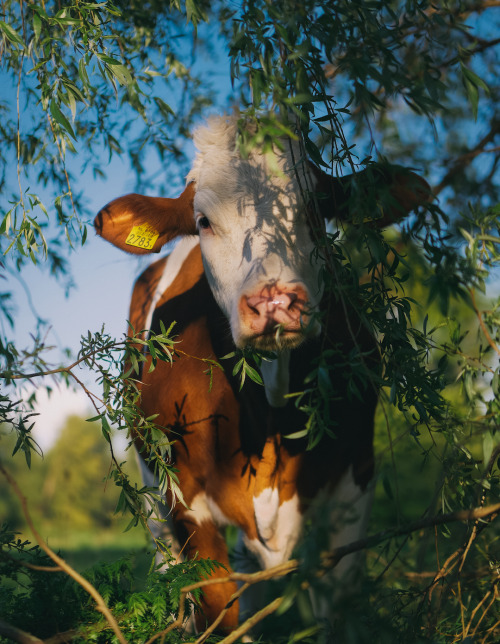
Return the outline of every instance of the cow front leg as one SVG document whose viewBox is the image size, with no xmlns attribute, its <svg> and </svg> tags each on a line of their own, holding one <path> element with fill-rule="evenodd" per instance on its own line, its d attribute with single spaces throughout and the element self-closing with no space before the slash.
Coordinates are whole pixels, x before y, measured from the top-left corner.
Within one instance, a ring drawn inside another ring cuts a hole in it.
<svg viewBox="0 0 500 644">
<path fill-rule="evenodd" d="M 316 511 L 325 511 L 326 506 L 330 508 L 329 524 L 330 528 L 329 551 L 332 552 L 337 548 L 353 543 L 365 537 L 373 499 L 373 488 L 370 484 L 365 490 L 356 485 L 351 468 L 346 472 L 335 490 L 331 500 L 319 499 Z M 338 609 L 339 602 L 343 602 L 350 597 L 354 597 L 359 593 L 364 572 L 364 559 L 363 552 L 359 551 L 343 557 L 334 568 L 327 573 L 322 579 L 323 592 L 313 592 L 311 596 L 315 615 L 325 626 L 325 639 L 319 641 L 330 642 L 335 629 L 334 624 L 341 615 Z M 330 636 L 326 635 L 330 631 Z"/>
<path fill-rule="evenodd" d="M 210 578 L 226 578 L 231 571 L 226 543 L 212 519 L 206 517 L 199 522 L 183 513 L 181 517 L 177 516 L 175 520 L 175 527 L 178 540 L 182 551 L 183 545 L 186 559 L 196 558 L 200 559 L 207 558 L 216 561 L 225 567 L 216 567 Z M 215 632 L 227 633 L 238 627 L 238 600 L 231 602 L 231 597 L 237 590 L 236 582 L 227 581 L 205 587 L 200 603 L 200 610 L 196 612 L 195 617 L 196 628 L 200 632 L 204 632 L 219 616 L 224 610 L 224 614 Z"/>
</svg>

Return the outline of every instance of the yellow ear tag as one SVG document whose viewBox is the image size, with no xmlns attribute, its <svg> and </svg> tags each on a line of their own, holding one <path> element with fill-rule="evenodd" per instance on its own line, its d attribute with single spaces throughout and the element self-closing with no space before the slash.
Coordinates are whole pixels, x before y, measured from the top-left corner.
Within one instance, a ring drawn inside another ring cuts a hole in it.
<svg viewBox="0 0 500 644">
<path fill-rule="evenodd" d="M 138 226 L 134 226 L 131 230 L 125 242 L 128 246 L 129 245 L 147 250 L 153 249 L 155 243 L 159 236 L 159 232 L 147 224 L 145 224 Z"/>
</svg>

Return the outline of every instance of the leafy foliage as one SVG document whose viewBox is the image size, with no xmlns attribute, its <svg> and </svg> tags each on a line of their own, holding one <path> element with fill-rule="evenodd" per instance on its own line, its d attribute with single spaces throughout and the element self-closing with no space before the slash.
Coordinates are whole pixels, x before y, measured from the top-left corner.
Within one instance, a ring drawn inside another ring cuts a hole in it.
<svg viewBox="0 0 500 644">
<path fill-rule="evenodd" d="M 54 568 L 53 563 L 37 546 L 33 546 L 29 541 L 21 539 L 4 524 L 0 531 L 0 576 L 3 582 L 0 586 L 1 610 L 1 618 L 7 622 L 16 625 L 25 630 L 35 632 L 41 637 L 50 636 L 61 630 L 67 630 L 74 621 L 80 610 L 80 599 L 76 584 L 61 572 L 48 572 L 42 569 L 36 570 L 25 565 Z"/>
<path fill-rule="evenodd" d="M 0 590 L 2 602 L 2 619 L 27 631 L 37 632 L 41 637 L 51 635 L 55 632 L 65 632 L 74 642 L 110 642 L 109 625 L 99 617 L 91 600 L 75 582 L 60 571 L 35 570 L 33 566 L 53 568 L 53 562 L 40 548 L 18 538 L 4 525 L 0 533 L 0 575 L 3 580 Z M 178 610 L 182 587 L 209 576 L 219 565 L 209 560 L 193 560 L 171 566 L 163 573 L 154 570 L 148 577 L 144 588 L 137 590 L 129 559 L 122 559 L 109 564 L 98 564 L 86 572 L 85 576 L 100 593 L 114 613 L 129 642 L 145 642 L 152 632 L 165 628 Z M 202 593 L 198 589 L 186 603 L 187 614 L 196 607 Z M 183 641 L 181 635 L 174 630 L 167 641 L 172 644 Z"/>
<path fill-rule="evenodd" d="M 492 504 L 499 499 L 499 305 L 492 284 L 498 275 L 500 256 L 498 189 L 499 134 L 498 21 L 495 3 L 478 2 L 263 0 L 209 3 L 204 0 L 141 3 L 134 0 L 27 3 L 4 0 L 0 17 L 0 69 L 6 92 L 0 102 L 0 191 L 2 203 L 0 246 L 8 270 L 20 275 L 30 262 L 71 283 L 67 254 L 86 242 L 86 207 L 82 192 L 85 183 L 104 177 L 108 161 L 125 155 L 144 189 L 151 183 L 146 166 L 151 156 L 183 165 L 182 142 L 213 94 L 204 70 L 194 59 L 227 53 L 242 124 L 239 147 L 243 156 L 256 145 L 269 154 L 285 134 L 299 140 L 303 156 L 339 176 L 369 166 L 381 152 L 405 166 L 419 166 L 440 199 L 386 234 L 362 223 L 364 216 L 317 241 L 325 260 L 324 287 L 335 292 L 340 306 L 353 305 L 378 337 L 383 368 L 370 369 L 370 356 L 358 351 L 346 357 L 343 387 L 355 403 L 373 383 L 381 389 L 376 441 L 381 462 L 372 530 L 388 531 L 386 537 L 367 552 L 368 576 L 354 606 L 339 602 L 339 632 L 344 642 L 495 641 L 500 633 L 494 610 L 499 594 L 498 531 L 492 518 L 402 536 L 388 530 L 417 518 Z M 113 463 L 109 476 L 120 489 L 117 511 L 131 512 L 129 527 L 146 523 L 167 488 L 182 502 L 169 442 L 153 417 L 142 417 L 137 384 L 141 370 L 184 355 L 173 325 L 152 337 L 131 328 L 129 340 L 111 338 L 103 329 L 83 336 L 79 354 L 60 367 L 50 364 L 40 322 L 31 347 L 20 349 L 12 340 L 16 306 L 10 291 L 0 293 L 0 376 L 6 388 L 0 397 L 0 422 L 16 436 L 12 452 L 34 467 L 39 450 L 33 438 L 33 399 L 25 401 L 17 383 L 38 382 L 45 374 L 85 388 Z M 89 598 L 63 574 L 20 568 L 16 558 L 47 566 L 39 550 L 3 529 L 1 568 L 8 582 L 0 587 L 3 618 L 16 625 L 18 614 L 27 616 L 21 626 L 43 636 L 89 622 L 83 641 L 111 641 L 107 623 L 100 621 Z M 180 588 L 214 571 L 215 562 L 191 561 L 149 575 L 144 589 L 136 590 L 127 561 L 94 569 L 88 577 L 114 612 L 129 641 L 144 641 L 165 627 L 179 608 Z M 263 640 L 322 642 L 303 588 L 313 584 L 328 598 L 335 589 L 316 573 L 331 525 L 310 525 L 298 555 L 303 564 L 284 585 L 283 630 L 274 620 Z M 310 447 L 335 430 L 335 419 L 329 418 L 327 401 L 339 394 L 325 353 L 292 401 L 308 415 L 306 426 L 295 437 L 308 437 Z M 160 482 L 160 489 L 136 486 L 113 452 L 111 429 L 140 437 Z M 213 370 L 232 364 L 232 375 L 259 383 L 261 361 L 270 357 L 245 351 L 220 364 L 203 360 L 209 389 Z M 100 389 L 98 395 L 78 377 L 80 365 L 95 373 Z M 371 207 L 381 208 L 376 195 L 361 194 Z M 168 641 L 185 641 L 183 631 L 172 629 Z M 168 561 L 169 545 L 159 540 L 156 545 Z"/>
</svg>

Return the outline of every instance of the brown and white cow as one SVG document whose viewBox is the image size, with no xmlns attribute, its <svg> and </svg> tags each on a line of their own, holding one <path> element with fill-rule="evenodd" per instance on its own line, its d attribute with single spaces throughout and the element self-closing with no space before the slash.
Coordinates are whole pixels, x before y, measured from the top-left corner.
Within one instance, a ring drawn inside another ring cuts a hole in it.
<svg viewBox="0 0 500 644">
<path fill-rule="evenodd" d="M 195 132 L 194 141 L 198 151 L 183 194 L 176 199 L 154 198 L 132 194 L 114 200 L 101 210 L 94 222 L 98 233 L 121 249 L 135 253 L 158 252 L 165 243 L 176 237 L 181 238 L 169 256 L 152 264 L 137 280 L 132 297 L 130 320 L 134 329 L 160 332 L 160 320 L 168 327 L 173 320 L 182 351 L 191 356 L 219 359 L 239 347 L 275 351 L 277 358 L 262 363 L 263 386 L 248 381 L 241 391 L 230 366 L 223 372 L 216 369 L 211 392 L 204 363 L 190 357 L 179 357 L 172 365 L 160 361 L 154 371 L 142 370 L 142 408 L 146 416 L 157 414 L 157 421 L 174 441 L 174 460 L 186 506 L 177 502 L 172 513 L 175 534 L 186 556 L 210 557 L 230 568 L 226 544 L 218 528 L 230 523 L 241 529 L 241 543 L 265 569 L 288 559 L 301 535 L 304 514 L 317 495 L 327 493 L 350 507 L 349 520 L 332 526 L 332 547 L 358 538 L 364 527 L 370 502 L 368 487 L 373 474 L 373 423 L 378 391 L 368 380 L 362 402 L 348 394 L 351 369 L 346 359 L 349 355 L 361 356 L 375 371 L 378 363 L 376 341 L 351 304 L 338 294 L 324 291 L 322 275 L 326 264 L 313 239 L 319 235 L 317 209 L 331 217 L 346 218 L 354 189 L 345 179 L 333 179 L 301 160 L 299 146 L 287 139 L 276 152 L 280 173 L 271 171 L 266 156 L 256 151 L 243 159 L 236 150 L 236 119 L 214 118 Z M 325 435 L 316 447 L 306 451 L 307 439 L 287 437 L 303 429 L 306 418 L 286 394 L 304 390 L 304 382 L 324 349 L 329 349 L 332 396 L 328 409 L 335 437 Z M 426 199 L 426 183 L 410 172 L 374 173 L 386 200 L 381 225 L 398 218 Z M 207 587 L 197 628 L 212 622 L 226 605 L 236 588 L 232 583 Z M 231 630 L 238 624 L 238 605 L 234 602 L 220 626 Z"/>
</svg>

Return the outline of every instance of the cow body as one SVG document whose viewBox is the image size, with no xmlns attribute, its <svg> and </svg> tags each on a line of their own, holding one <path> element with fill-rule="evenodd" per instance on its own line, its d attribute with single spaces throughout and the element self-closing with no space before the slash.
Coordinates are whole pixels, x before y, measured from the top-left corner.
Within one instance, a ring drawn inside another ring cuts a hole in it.
<svg viewBox="0 0 500 644">
<path fill-rule="evenodd" d="M 240 528 L 243 546 L 254 555 L 263 569 L 288 560 L 301 535 L 304 517 L 320 495 L 336 496 L 354 512 L 343 522 L 340 512 L 332 528 L 332 544 L 345 543 L 359 536 L 366 519 L 369 483 L 373 474 L 373 421 L 377 399 L 377 389 L 367 377 L 361 401 L 351 394 L 352 363 L 361 360 L 375 374 L 379 360 L 375 340 L 354 309 L 340 294 L 324 293 L 321 275 L 326 261 L 314 251 L 314 238 L 318 232 L 318 220 L 311 216 L 307 191 L 317 189 L 318 174 L 304 171 L 305 191 L 297 171 L 298 150 L 289 141 L 278 155 L 279 173 L 271 176 L 265 156 L 257 153 L 244 160 L 235 151 L 235 120 L 217 119 L 194 138 L 199 150 L 184 192 L 178 200 L 144 198 L 134 195 L 116 200 L 103 209 L 96 220 L 97 231 L 118 246 L 139 253 L 143 249 L 127 248 L 125 239 L 135 223 L 147 225 L 158 237 L 149 250 L 156 250 L 174 235 L 184 235 L 169 257 L 152 264 L 135 283 L 130 316 L 133 329 L 160 332 L 162 321 L 167 328 L 173 320 L 181 354 L 172 364 L 160 361 L 151 373 L 146 363 L 141 376 L 141 406 L 145 416 L 157 415 L 156 421 L 174 442 L 173 457 L 185 505 L 168 498 L 176 537 L 186 556 L 210 557 L 230 568 L 226 545 L 218 529 L 228 523 Z M 329 356 L 322 367 L 332 393 L 324 409 L 332 428 L 313 449 L 307 450 L 307 437 L 289 438 L 304 428 L 307 418 L 286 394 L 304 391 L 305 381 L 317 367 L 321 356 Z M 263 386 L 248 380 L 242 390 L 230 360 L 220 360 L 236 349 L 245 347 L 275 351 L 277 357 L 262 363 Z M 236 585 L 222 584 L 206 588 L 198 628 L 212 622 L 228 603 Z M 233 629 L 238 621 L 238 605 L 234 602 L 221 623 L 221 628 Z M 214 369 L 211 391 L 205 366 L 198 358 L 219 360 L 225 370 Z M 418 199 L 414 190 L 403 191 L 413 207 Z M 398 203 L 403 177 L 391 191 Z"/>
<path fill-rule="evenodd" d="M 132 299 L 130 319 L 134 329 L 145 329 L 153 292 L 164 289 L 151 314 L 151 330 L 160 334 L 160 319 L 165 325 L 176 319 L 175 331 L 183 352 L 195 357 L 180 357 L 172 364 L 160 361 L 152 373 L 145 364 L 142 377 L 142 409 L 146 417 L 158 413 L 157 424 L 169 428 L 170 439 L 174 440 L 174 462 L 186 504 L 175 503 L 172 516 L 177 539 L 187 557 L 197 554 L 217 560 L 229 567 L 228 554 L 218 528 L 231 523 L 241 529 L 244 544 L 257 558 L 263 569 L 284 562 L 289 558 L 301 534 L 303 518 L 311 501 L 321 492 L 333 493 L 341 482 L 351 482 L 351 495 L 340 500 L 345 503 L 361 502 L 373 473 L 372 437 L 376 395 L 374 388 L 367 389 L 363 405 L 351 400 L 346 391 L 349 379 L 344 357 L 356 347 L 374 356 L 374 340 L 352 313 L 350 324 L 354 326 L 356 335 L 352 338 L 342 313 L 330 320 L 330 329 L 342 362 L 333 386 L 336 400 L 332 400 L 330 414 L 335 420 L 335 438 L 326 436 L 313 450 L 306 450 L 307 439 L 286 438 L 304 427 L 307 417 L 295 408 L 293 399 L 283 404 L 283 394 L 302 390 L 324 345 L 324 338 L 313 338 L 299 348 L 283 351 L 275 362 L 284 364 L 288 381 L 277 406 L 270 405 L 267 398 L 276 399 L 276 373 L 264 374 L 264 387 L 250 381 L 239 392 L 239 380 L 231 375 L 232 365 L 220 359 L 235 349 L 226 319 L 215 300 L 207 282 L 197 238 L 185 238 L 169 257 L 153 264 L 137 281 Z M 211 622 L 226 604 L 235 588 L 225 584 L 215 593 L 206 593 L 205 618 Z M 216 368 L 211 392 L 205 364 L 196 358 L 216 358 L 225 368 L 224 373 Z M 237 605 L 226 621 L 229 626 L 235 626 Z M 275 370 L 279 371 L 282 365 L 274 363 Z M 174 264 L 174 271 L 169 272 L 169 263 Z M 356 516 L 361 523 L 366 517 Z"/>
</svg>

